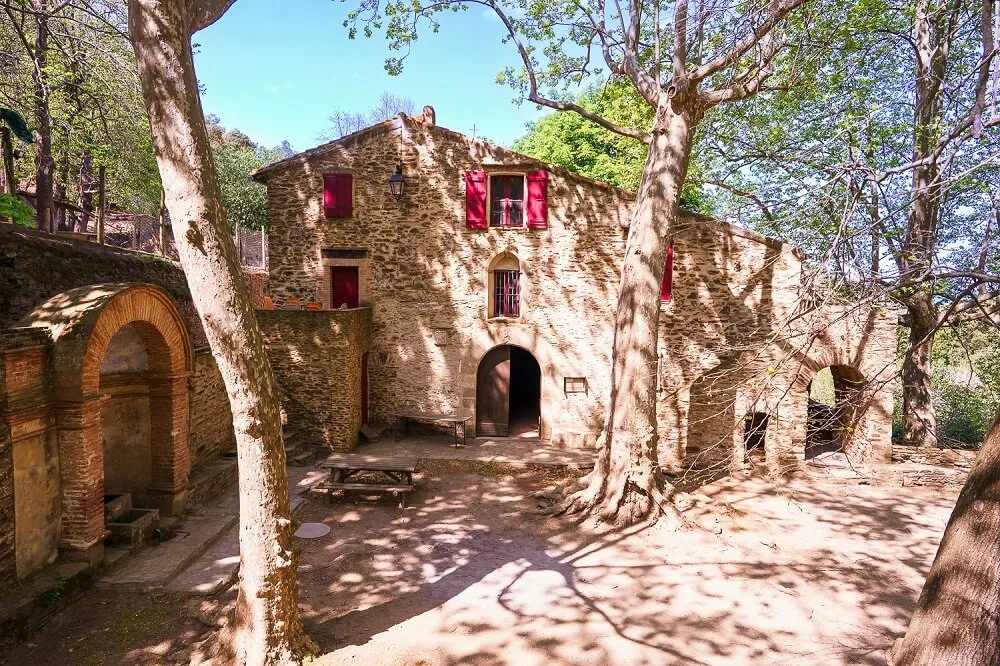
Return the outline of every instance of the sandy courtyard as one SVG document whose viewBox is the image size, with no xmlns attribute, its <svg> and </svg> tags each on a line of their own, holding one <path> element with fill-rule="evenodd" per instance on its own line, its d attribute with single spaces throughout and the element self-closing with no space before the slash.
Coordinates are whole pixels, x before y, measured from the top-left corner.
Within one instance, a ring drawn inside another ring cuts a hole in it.
<svg viewBox="0 0 1000 666">
<path fill-rule="evenodd" d="M 779 489 L 762 481 L 720 482 L 701 491 L 713 500 L 684 513 L 700 528 L 681 531 L 658 529 L 606 536 L 540 515 L 534 491 L 552 481 L 539 471 L 505 476 L 486 468 L 482 476 L 454 463 L 426 464 L 422 487 L 410 509 L 315 502 L 306 508 L 302 519 L 327 522 L 333 529 L 325 539 L 303 543 L 301 602 L 308 628 L 324 648 L 323 664 L 510 664 L 518 666 L 568 664 L 884 664 L 883 651 L 905 627 L 958 490 L 795 483 Z"/>
<path fill-rule="evenodd" d="M 391 501 L 371 502 L 313 497 L 298 514 L 299 520 L 329 523 L 332 532 L 316 540 L 301 540 L 300 603 L 306 628 L 323 650 L 316 663 L 377 665 L 500 664 L 516 665 L 643 664 L 884 664 L 884 650 L 904 628 L 957 494 L 957 489 L 895 488 L 798 482 L 778 488 L 762 481 L 723 481 L 702 489 L 698 503 L 684 514 L 697 528 L 674 531 L 665 527 L 611 535 L 546 516 L 536 493 L 566 478 L 566 472 L 519 470 L 480 462 L 423 462 L 409 508 L 401 510 Z M 212 640 L 210 625 L 190 610 L 199 603 L 166 593 L 92 590 L 0 659 L 9 664 L 187 664 L 192 642 Z"/>
</svg>

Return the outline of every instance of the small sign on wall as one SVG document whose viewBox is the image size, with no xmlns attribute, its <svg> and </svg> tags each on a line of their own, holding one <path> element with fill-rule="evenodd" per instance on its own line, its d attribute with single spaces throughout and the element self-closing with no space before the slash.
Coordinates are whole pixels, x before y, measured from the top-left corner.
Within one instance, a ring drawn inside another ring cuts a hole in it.
<svg viewBox="0 0 1000 666">
<path fill-rule="evenodd" d="M 448 329 L 435 329 L 433 332 L 434 345 L 439 346 L 443 346 L 447 344 L 448 338 Z"/>
<path fill-rule="evenodd" d="M 566 394 L 577 393 L 587 393 L 587 381 L 585 377 L 564 377 L 564 391 Z"/>
</svg>

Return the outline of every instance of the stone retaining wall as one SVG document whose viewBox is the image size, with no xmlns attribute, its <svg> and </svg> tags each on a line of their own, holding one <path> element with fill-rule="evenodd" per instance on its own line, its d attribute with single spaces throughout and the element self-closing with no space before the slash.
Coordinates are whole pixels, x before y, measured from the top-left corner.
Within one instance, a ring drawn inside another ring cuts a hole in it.
<svg viewBox="0 0 1000 666">
<path fill-rule="evenodd" d="M 296 433 L 306 444 L 323 444 L 334 450 L 348 451 L 356 445 L 362 422 L 362 366 L 370 347 L 371 333 L 371 311 L 367 307 L 345 310 L 300 311 L 258 310 L 258 320 L 264 335 L 273 372 L 281 393 L 283 406 L 287 414 L 287 431 Z"/>
</svg>

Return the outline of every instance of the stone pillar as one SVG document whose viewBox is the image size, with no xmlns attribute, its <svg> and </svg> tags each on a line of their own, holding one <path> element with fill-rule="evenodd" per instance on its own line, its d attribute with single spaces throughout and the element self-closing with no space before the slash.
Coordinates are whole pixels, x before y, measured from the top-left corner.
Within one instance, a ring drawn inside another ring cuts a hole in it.
<svg viewBox="0 0 1000 666">
<path fill-rule="evenodd" d="M 60 546 L 65 555 L 71 559 L 79 559 L 95 564 L 103 560 L 104 512 L 104 488 L 103 445 L 101 433 L 101 397 L 89 397 L 78 401 L 58 403 L 57 411 L 58 442 L 63 512 Z"/>
<path fill-rule="evenodd" d="M 164 516 L 176 515 L 182 512 L 186 506 L 190 468 L 188 378 L 187 373 L 155 374 L 149 376 L 151 474 L 151 484 L 147 492 L 147 498 Z"/>
</svg>

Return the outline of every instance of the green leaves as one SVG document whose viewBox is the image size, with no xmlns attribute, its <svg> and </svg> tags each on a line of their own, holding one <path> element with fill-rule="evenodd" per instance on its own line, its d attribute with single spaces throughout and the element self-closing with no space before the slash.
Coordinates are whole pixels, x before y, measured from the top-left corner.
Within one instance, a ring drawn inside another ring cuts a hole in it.
<svg viewBox="0 0 1000 666">
<path fill-rule="evenodd" d="M 0 219 L 4 218 L 13 220 L 15 224 L 31 227 L 35 226 L 34 214 L 34 210 L 29 206 L 23 203 L 14 196 L 4 193 L 0 193 Z"/>
</svg>

